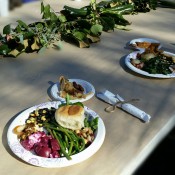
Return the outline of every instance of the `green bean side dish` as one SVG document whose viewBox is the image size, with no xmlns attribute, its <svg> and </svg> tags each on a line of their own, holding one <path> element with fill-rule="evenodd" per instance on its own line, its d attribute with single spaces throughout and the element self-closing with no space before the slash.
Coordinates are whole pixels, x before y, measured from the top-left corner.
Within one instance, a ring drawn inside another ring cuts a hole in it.
<svg viewBox="0 0 175 175">
<path fill-rule="evenodd" d="M 73 8 L 65 5 L 61 11 L 57 12 L 54 11 L 49 4 L 45 5 L 42 1 L 41 4 L 41 11 L 42 17 L 41 21 L 35 22 L 27 25 L 24 21 L 18 20 L 16 27 L 12 28 L 10 24 L 4 26 L 3 30 L 3 34 L 0 34 L 0 57 L 16 57 L 23 53 L 29 53 L 36 52 L 41 53 L 49 47 L 61 48 L 61 40 L 69 43 L 74 44 L 81 48 L 90 47 L 90 43 L 96 43 L 100 41 L 100 36 L 103 32 L 107 32 L 114 31 L 114 29 L 128 30 L 125 26 L 132 24 L 124 18 L 124 15 L 130 15 L 149 12 L 151 9 L 156 10 L 157 4 L 157 0 L 120 0 L 102 1 L 98 3 L 94 0 L 91 0 L 89 5 L 85 6 L 81 8 Z"/>
</svg>

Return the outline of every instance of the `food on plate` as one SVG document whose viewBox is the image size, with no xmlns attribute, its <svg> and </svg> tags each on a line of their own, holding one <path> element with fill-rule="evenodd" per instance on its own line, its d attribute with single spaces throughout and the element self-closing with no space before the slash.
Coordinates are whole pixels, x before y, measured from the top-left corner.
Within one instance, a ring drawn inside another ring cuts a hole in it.
<svg viewBox="0 0 175 175">
<path fill-rule="evenodd" d="M 16 126 L 13 130 L 13 131 L 19 138 L 21 136 L 25 128 L 25 123 L 24 125 L 20 125 Z"/>
<path fill-rule="evenodd" d="M 60 156 L 60 146 L 57 140 L 50 135 L 45 135 L 47 134 L 43 131 L 38 131 L 31 134 L 27 137 L 27 138 L 20 141 L 21 144 L 26 150 L 31 151 L 33 150 L 36 154 L 36 155 L 47 158 L 59 158 Z"/>
<path fill-rule="evenodd" d="M 154 49 L 156 48 L 149 49 L 149 48 L 147 49 L 141 53 L 137 53 L 136 58 L 130 58 L 130 60 L 131 64 L 137 68 L 147 72 L 151 74 L 163 74 L 165 75 L 170 74 L 175 72 L 175 56 L 173 56 L 164 52 L 165 51 Z"/>
<path fill-rule="evenodd" d="M 153 43 L 147 42 L 135 42 L 136 46 L 140 48 L 146 48 L 151 47 L 149 46 Z"/>
<path fill-rule="evenodd" d="M 62 75 L 59 79 L 60 87 L 60 91 L 59 93 L 60 97 L 65 98 L 68 93 L 69 95 L 71 100 L 79 98 L 86 98 L 87 95 L 83 93 L 85 93 L 85 92 L 84 88 L 79 84 L 78 84 L 74 81 L 75 82 L 70 82 L 69 79 L 68 79 L 63 76 Z"/>
<path fill-rule="evenodd" d="M 55 118 L 58 123 L 62 126 L 66 128 L 73 129 L 71 130 L 82 129 L 80 128 L 84 127 L 84 118 L 85 120 L 84 108 L 82 106 L 78 105 L 65 105 L 60 107 L 56 110 L 55 114 Z"/>
<path fill-rule="evenodd" d="M 130 61 L 133 66 L 139 69 L 142 69 L 144 65 L 144 62 L 140 61 L 142 60 L 136 59 L 131 58 Z"/>
<path fill-rule="evenodd" d="M 141 55 L 141 59 L 149 61 L 147 60 L 150 60 L 152 58 L 153 58 L 157 55 L 153 53 L 149 53 L 145 52 L 142 54 Z"/>
<path fill-rule="evenodd" d="M 137 48 L 141 48 L 153 50 L 158 49 L 158 48 L 160 45 L 160 43 L 146 42 L 148 41 L 139 42 L 136 41 L 136 42 L 129 45 Z"/>
<path fill-rule="evenodd" d="M 66 103 L 62 103 L 56 108 L 52 107 L 48 108 L 37 108 L 31 112 L 30 112 L 23 125 L 19 125 L 14 127 L 13 131 L 17 136 L 18 140 L 25 149 L 39 156 L 46 158 L 58 158 L 65 157 L 69 160 L 72 160 L 71 156 L 80 152 L 87 148 L 94 141 L 97 128 L 98 128 L 98 117 L 94 118 L 88 113 L 86 113 L 83 104 L 79 102 L 72 104 L 67 99 Z"/>
</svg>

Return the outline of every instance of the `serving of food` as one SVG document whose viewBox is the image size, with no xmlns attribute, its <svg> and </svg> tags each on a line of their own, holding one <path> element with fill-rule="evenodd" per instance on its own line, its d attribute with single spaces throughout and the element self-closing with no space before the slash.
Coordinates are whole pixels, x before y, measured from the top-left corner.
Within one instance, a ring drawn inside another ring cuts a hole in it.
<svg viewBox="0 0 175 175">
<path fill-rule="evenodd" d="M 145 75 L 150 77 L 163 78 L 171 78 L 175 77 L 175 54 L 158 49 L 160 48 L 160 43 L 156 42 L 152 43 L 144 40 L 145 41 L 141 42 L 135 41 L 131 43 L 135 43 L 137 46 L 138 47 L 142 48 L 142 50 L 134 52 L 133 52 L 127 56 L 126 55 L 125 61 L 126 65 L 132 70 L 140 74 Z"/>
<path fill-rule="evenodd" d="M 161 46 L 160 42 L 154 39 L 148 38 L 137 38 L 139 39 L 134 39 L 129 42 L 129 46 L 132 48 L 143 51 L 143 50 L 148 49 L 152 49 L 156 47 L 156 48 L 160 49 L 161 47 Z"/>
<path fill-rule="evenodd" d="M 105 127 L 101 118 L 93 111 L 85 106 L 80 102 L 75 103 L 65 102 L 67 103 L 55 102 L 48 102 L 30 108 L 24 111 L 16 117 L 9 127 L 7 135 L 8 143 L 13 153 L 19 157 L 23 160 L 31 164 L 36 166 L 47 167 L 62 167 L 72 165 L 80 162 L 92 156 L 101 146 L 104 140 L 105 134 Z"/>
<path fill-rule="evenodd" d="M 125 60 L 125 64 L 133 71 L 146 76 L 158 78 L 174 78 L 175 76 L 175 64 L 174 57 L 175 59 L 175 54 L 168 52 L 165 51 L 161 52 L 160 52 L 156 55 L 152 54 L 154 53 L 149 53 L 137 51 L 136 52 L 132 52 L 132 53 L 126 56 Z"/>
<path fill-rule="evenodd" d="M 70 99 L 75 100 L 73 99 L 85 98 L 88 94 L 83 93 L 85 92 L 85 90 L 82 85 L 78 83 L 75 81 L 69 81 L 69 79 L 68 79 L 63 76 L 62 75 L 59 79 L 60 86 L 60 90 L 59 93 L 60 97 L 65 98 L 66 98 L 66 95 L 69 94 L 70 98 Z"/>
<path fill-rule="evenodd" d="M 59 82 L 55 83 L 52 87 L 51 89 L 51 93 L 52 97 L 56 100 L 65 101 L 65 100 L 67 93 L 70 97 L 70 101 L 73 102 L 82 102 L 88 100 L 93 97 L 95 93 L 95 89 L 92 84 L 84 80 L 76 79 L 67 79 L 66 77 L 62 76 L 59 78 Z"/>
</svg>

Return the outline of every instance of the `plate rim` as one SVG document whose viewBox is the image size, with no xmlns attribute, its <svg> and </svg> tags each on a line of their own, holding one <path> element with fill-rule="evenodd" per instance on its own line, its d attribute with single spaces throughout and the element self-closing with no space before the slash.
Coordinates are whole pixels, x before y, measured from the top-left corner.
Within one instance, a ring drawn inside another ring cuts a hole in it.
<svg viewBox="0 0 175 175">
<path fill-rule="evenodd" d="M 89 82 L 85 80 L 72 78 L 71 79 L 67 79 L 72 82 L 74 81 L 77 82 L 83 82 L 87 84 L 89 88 L 90 87 L 92 90 L 92 94 L 88 95 L 86 98 L 82 98 L 71 100 L 69 101 L 74 103 L 75 102 L 83 102 L 88 100 L 92 98 L 95 94 L 95 89 L 93 85 Z M 52 96 L 55 100 L 59 100 L 63 102 L 65 102 L 65 99 L 59 96 L 60 95 L 55 96 L 53 90 L 55 88 L 59 85 L 59 82 L 57 82 L 53 84 L 50 90 Z"/>
<path fill-rule="evenodd" d="M 125 62 L 126 66 L 132 70 L 133 71 L 139 74 L 150 77 L 155 78 L 165 78 L 163 79 L 168 78 L 175 78 L 175 73 L 165 75 L 163 74 L 151 74 L 145 71 L 139 69 L 134 66 L 130 63 L 130 55 L 136 54 L 135 55 L 138 53 L 142 53 L 144 51 L 135 51 L 129 54 L 125 57 Z M 163 52 L 171 55 L 174 55 L 175 57 L 175 54 L 167 51 L 165 51 Z"/>
<path fill-rule="evenodd" d="M 88 110 L 94 118 L 98 117 L 99 119 L 98 129 L 97 133 L 96 138 L 91 145 L 81 152 L 72 156 L 72 160 L 68 160 L 64 157 L 60 158 L 44 158 L 33 154 L 29 151 L 22 147 L 22 146 L 17 138 L 17 137 L 13 132 L 14 124 L 20 120 L 24 121 L 28 116 L 29 113 L 37 108 L 54 107 L 62 102 L 54 101 L 52 102 L 48 102 L 42 103 L 38 105 L 33 106 L 26 109 L 17 115 L 13 120 L 9 126 L 7 132 L 7 142 L 9 147 L 13 153 L 15 155 L 23 161 L 35 166 L 49 168 L 57 168 L 69 166 L 79 163 L 91 157 L 92 156 L 99 150 L 103 143 L 105 138 L 106 131 L 104 123 L 101 117 L 94 111 L 86 106 L 85 107 L 84 105 L 86 113 Z M 13 148 L 14 144 L 17 147 Z M 12 138 L 14 139 L 12 141 L 11 137 Z M 33 162 L 31 161 L 33 158 Z M 16 136 L 16 138 L 13 137 Z M 37 158 L 37 163 L 36 161 Z"/>
</svg>

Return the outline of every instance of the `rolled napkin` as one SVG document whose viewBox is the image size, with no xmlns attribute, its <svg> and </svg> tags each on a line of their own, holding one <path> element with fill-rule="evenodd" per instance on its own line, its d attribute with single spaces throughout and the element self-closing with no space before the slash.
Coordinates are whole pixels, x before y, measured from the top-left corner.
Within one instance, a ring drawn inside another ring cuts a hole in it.
<svg viewBox="0 0 175 175">
<path fill-rule="evenodd" d="M 120 105 L 120 103 L 116 106 L 120 108 L 121 108 L 127 112 L 140 119 L 144 121 L 145 122 L 149 122 L 151 118 L 151 116 L 143 111 L 139 109 L 133 105 L 128 103 L 121 103 Z M 100 99 L 101 99 L 106 102 L 112 105 L 115 105 L 116 103 L 121 101 L 121 102 L 125 100 L 117 94 L 117 95 L 114 94 L 107 90 L 105 90 L 101 92 L 98 92 L 96 96 Z"/>
</svg>

